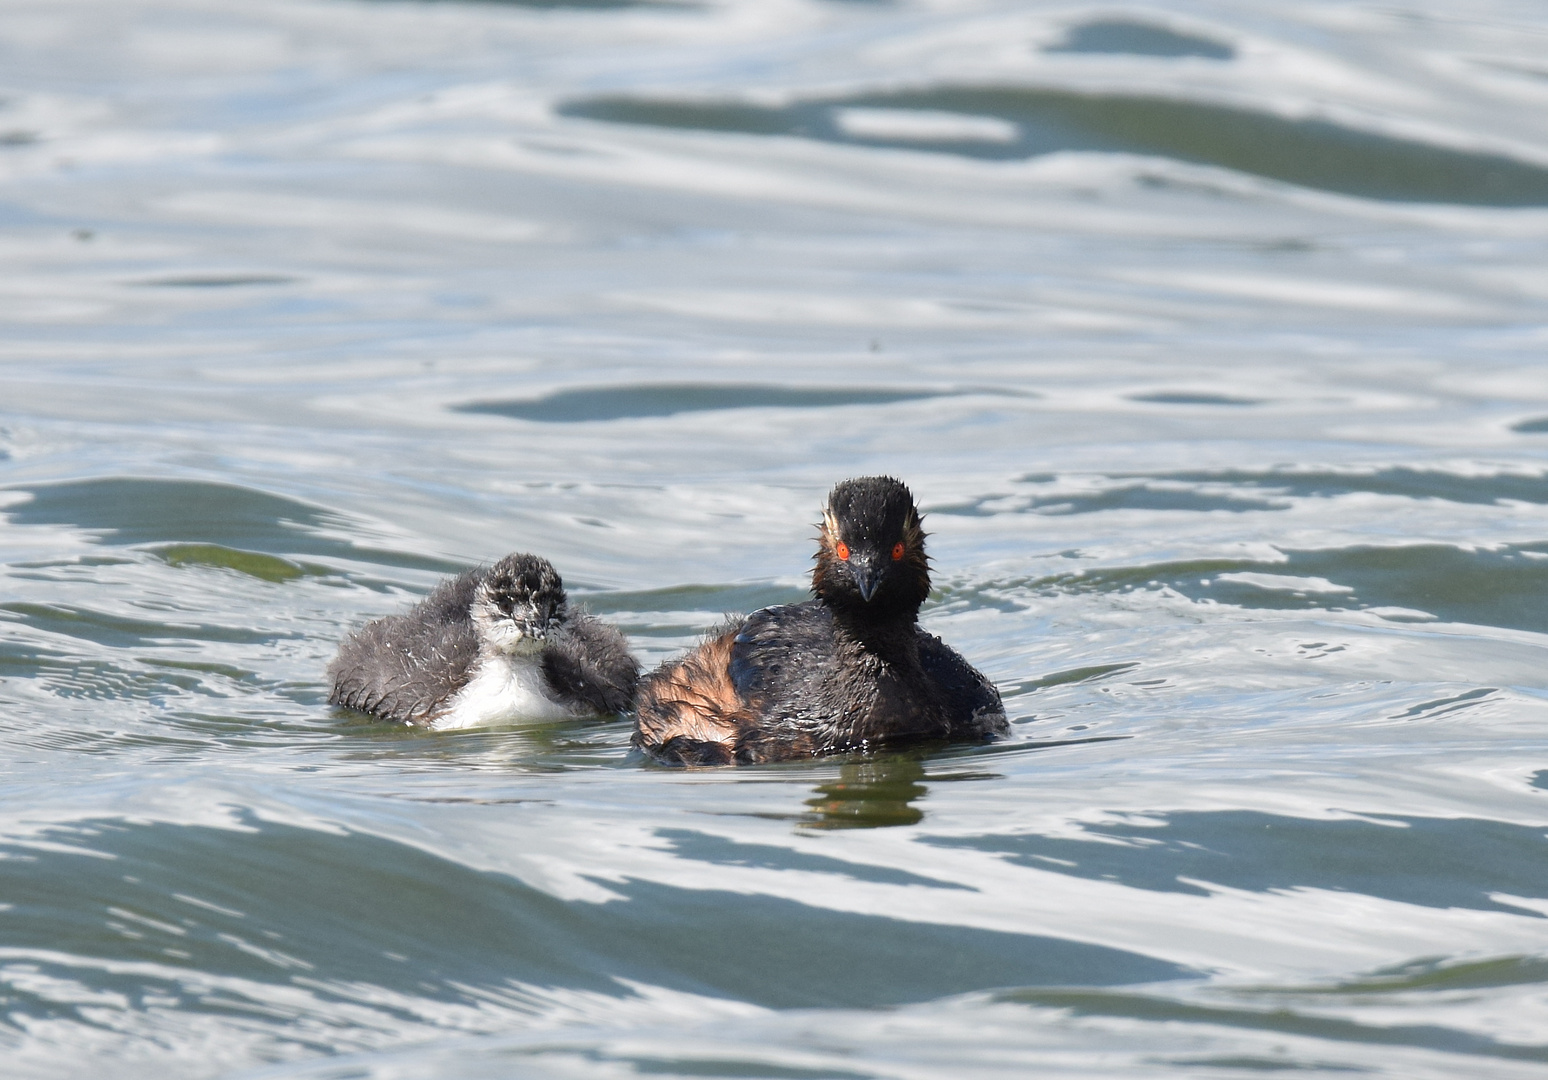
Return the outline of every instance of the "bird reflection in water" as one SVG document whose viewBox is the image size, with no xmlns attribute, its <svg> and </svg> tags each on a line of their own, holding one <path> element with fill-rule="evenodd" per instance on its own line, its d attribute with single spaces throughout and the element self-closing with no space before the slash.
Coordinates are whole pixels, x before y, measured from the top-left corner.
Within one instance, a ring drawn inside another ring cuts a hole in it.
<svg viewBox="0 0 1548 1080">
<path fill-rule="evenodd" d="M 924 765 L 916 755 L 895 755 L 842 764 L 837 778 L 814 787 L 814 796 L 804 801 L 810 811 L 799 821 L 802 827 L 817 829 L 877 828 L 917 824 L 925 813 L 913 804 L 927 794 Z"/>
</svg>

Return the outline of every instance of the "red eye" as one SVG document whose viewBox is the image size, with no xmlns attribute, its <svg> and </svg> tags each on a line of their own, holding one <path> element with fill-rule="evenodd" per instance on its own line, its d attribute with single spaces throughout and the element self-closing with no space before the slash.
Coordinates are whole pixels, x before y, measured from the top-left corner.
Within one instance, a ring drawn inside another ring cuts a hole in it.
<svg viewBox="0 0 1548 1080">
<path fill-rule="evenodd" d="M 844 561 L 849 561 L 851 553 L 850 549 L 846 543 L 839 541 L 835 548 L 835 552 L 840 559 Z"/>
<path fill-rule="evenodd" d="M 903 542 L 899 542 L 893 546 L 891 554 L 892 561 L 899 561 L 903 559 L 905 552 L 905 548 Z"/>
</svg>

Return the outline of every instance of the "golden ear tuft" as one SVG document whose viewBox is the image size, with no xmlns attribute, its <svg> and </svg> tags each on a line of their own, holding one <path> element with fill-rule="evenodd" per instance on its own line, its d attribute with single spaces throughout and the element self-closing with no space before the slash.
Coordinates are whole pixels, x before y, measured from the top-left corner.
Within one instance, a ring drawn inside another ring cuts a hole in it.
<svg viewBox="0 0 1548 1080">
<path fill-rule="evenodd" d="M 825 510 L 822 526 L 822 539 L 826 546 L 830 547 L 838 558 L 842 561 L 848 561 L 851 556 L 851 552 L 847 544 L 839 538 L 838 524 L 830 508 Z"/>
</svg>

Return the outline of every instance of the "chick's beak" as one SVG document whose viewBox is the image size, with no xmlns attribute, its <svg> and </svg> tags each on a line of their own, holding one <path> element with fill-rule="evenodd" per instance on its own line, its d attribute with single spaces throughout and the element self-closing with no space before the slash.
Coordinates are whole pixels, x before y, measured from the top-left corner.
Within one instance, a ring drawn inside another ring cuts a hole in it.
<svg viewBox="0 0 1548 1080">
<path fill-rule="evenodd" d="M 519 608 L 511 613 L 511 621 L 517 626 L 524 637 L 536 640 L 544 640 L 547 632 L 547 623 L 540 616 L 540 611 L 530 606 Z"/>
</svg>

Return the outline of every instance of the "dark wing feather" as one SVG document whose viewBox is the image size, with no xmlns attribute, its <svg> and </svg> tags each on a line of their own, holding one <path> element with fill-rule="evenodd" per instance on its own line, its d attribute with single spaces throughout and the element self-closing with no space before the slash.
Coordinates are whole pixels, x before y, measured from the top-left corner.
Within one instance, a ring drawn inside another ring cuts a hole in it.
<svg viewBox="0 0 1548 1080">
<path fill-rule="evenodd" d="M 972 737 L 985 738 L 1006 734 L 1009 728 L 1000 695 L 990 680 L 966 662 L 964 658 L 939 638 L 920 629 L 918 633 L 919 652 L 921 664 L 941 696 L 941 703 L 951 723 L 951 738 Z"/>
<path fill-rule="evenodd" d="M 397 722 L 412 723 L 425 720 L 466 683 L 469 670 L 477 655 L 476 635 L 469 610 L 482 571 L 471 571 L 441 584 L 409 612 L 372 621 L 344 641 L 328 671 L 332 687 L 329 702 Z"/>
<path fill-rule="evenodd" d="M 578 703 L 597 713 L 620 713 L 632 708 L 638 680 L 638 665 L 621 633 L 612 625 L 601 622 L 584 611 L 572 610 L 560 628 L 550 635 L 542 656 L 542 668 L 545 679 L 559 700 Z"/>
<path fill-rule="evenodd" d="M 854 728 L 871 698 L 865 693 L 855 696 L 856 681 L 843 676 L 844 657 L 837 646 L 833 612 L 818 600 L 767 608 L 750 615 L 735 640 L 730 667 L 731 677 L 743 699 L 748 701 L 757 719 L 742 730 L 736 746 L 737 761 L 749 763 L 805 757 L 854 744 L 861 739 Z"/>
<path fill-rule="evenodd" d="M 811 600 L 802 603 L 769 607 L 754 612 L 747 617 L 736 636 L 731 655 L 730 676 L 740 696 L 747 702 L 786 701 L 800 684 L 811 681 L 835 663 L 832 612 L 818 600 Z"/>
</svg>

